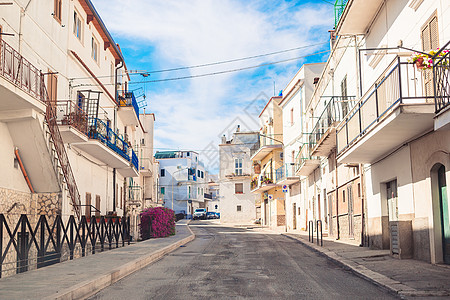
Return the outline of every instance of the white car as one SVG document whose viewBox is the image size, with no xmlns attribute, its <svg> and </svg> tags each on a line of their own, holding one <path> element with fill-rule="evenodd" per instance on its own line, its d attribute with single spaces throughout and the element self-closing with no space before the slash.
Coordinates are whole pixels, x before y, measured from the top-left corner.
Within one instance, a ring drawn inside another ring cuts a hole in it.
<svg viewBox="0 0 450 300">
<path fill-rule="evenodd" d="M 195 209 L 193 216 L 193 218 L 194 220 L 199 219 L 206 219 L 206 213 L 207 213 L 205 208 L 197 208 L 199 209 Z"/>
</svg>

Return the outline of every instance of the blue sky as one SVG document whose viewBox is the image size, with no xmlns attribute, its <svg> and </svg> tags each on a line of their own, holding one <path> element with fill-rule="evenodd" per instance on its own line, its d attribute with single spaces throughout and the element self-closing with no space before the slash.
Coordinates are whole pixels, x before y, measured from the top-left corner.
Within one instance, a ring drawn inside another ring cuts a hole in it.
<svg viewBox="0 0 450 300">
<path fill-rule="evenodd" d="M 193 0 L 189 1 L 161 0 L 135 0 L 131 1 L 115 0 L 92 0 L 96 8 L 115 40 L 121 47 L 129 70 L 151 71 L 223 61 L 327 42 L 329 38 L 328 30 L 333 28 L 333 6 L 325 1 L 273 1 Z M 304 59 L 243 71 L 190 79 L 130 85 L 139 94 L 146 93 L 147 110 L 156 114 L 155 133 L 155 150 L 197 150 L 206 166 L 213 172 L 217 172 L 218 146 L 221 134 L 232 132 L 239 123 L 244 130 L 258 130 L 257 112 L 267 99 L 274 94 L 274 81 L 276 93 L 283 89 L 303 64 L 326 60 L 327 55 L 323 54 Z M 324 44 L 279 54 L 219 65 L 169 72 L 154 73 L 145 79 L 139 75 L 132 76 L 133 81 L 169 79 L 248 67 L 302 56 L 329 49 L 329 44 Z"/>
</svg>

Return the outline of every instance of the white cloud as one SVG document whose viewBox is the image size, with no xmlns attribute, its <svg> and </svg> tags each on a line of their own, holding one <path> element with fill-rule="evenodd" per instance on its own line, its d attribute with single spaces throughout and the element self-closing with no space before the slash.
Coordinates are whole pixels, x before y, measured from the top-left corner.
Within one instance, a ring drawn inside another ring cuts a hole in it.
<svg viewBox="0 0 450 300">
<path fill-rule="evenodd" d="M 331 28 L 333 23 L 330 5 L 312 4 L 297 6 L 281 1 L 276 2 L 272 1 L 232 1 L 194 0 L 190 1 L 146 0 L 125 1 L 115 0 L 94 0 L 95 5 L 108 28 L 116 39 L 136 40 L 132 47 L 140 47 L 135 44 L 151 44 L 154 52 L 147 54 L 151 57 L 142 57 L 141 61 L 157 61 L 156 65 L 164 68 L 193 65 L 249 56 L 312 44 L 327 38 L 327 29 Z M 152 90 L 152 85 L 147 86 L 150 103 L 148 108 L 156 114 L 155 147 L 163 148 L 202 149 L 212 142 L 219 144 L 219 135 L 237 115 L 248 124 L 254 124 L 242 110 L 262 91 L 271 96 L 273 92 L 273 81 L 275 81 L 277 93 L 285 86 L 298 69 L 295 63 L 276 65 L 263 71 L 259 70 L 249 70 L 241 73 L 231 73 L 179 82 L 167 82 L 164 86 L 158 83 L 158 90 Z M 304 50 L 288 53 L 233 63 L 190 70 L 190 73 L 176 71 L 175 75 L 193 75 L 242 67 L 298 56 L 306 53 Z M 152 76 L 153 79 L 174 77 L 171 72 Z M 138 68 L 143 70 L 152 68 L 144 64 Z M 128 45 L 121 45 L 124 49 Z"/>
</svg>

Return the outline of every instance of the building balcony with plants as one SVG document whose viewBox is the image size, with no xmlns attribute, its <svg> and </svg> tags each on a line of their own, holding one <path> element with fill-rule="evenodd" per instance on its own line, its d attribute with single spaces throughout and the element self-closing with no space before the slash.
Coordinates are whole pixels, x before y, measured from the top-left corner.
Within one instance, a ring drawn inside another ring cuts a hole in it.
<svg viewBox="0 0 450 300">
<path fill-rule="evenodd" d="M 125 91 L 127 92 L 118 93 L 118 115 L 119 117 L 125 125 L 134 126 L 139 126 L 139 107 L 134 94 L 132 91 Z"/>
<path fill-rule="evenodd" d="M 251 184 L 251 192 L 254 193 L 261 193 L 269 190 L 279 185 L 275 183 L 275 175 L 271 173 L 276 173 L 274 172 L 266 171 L 256 176 L 252 179 Z"/>
</svg>

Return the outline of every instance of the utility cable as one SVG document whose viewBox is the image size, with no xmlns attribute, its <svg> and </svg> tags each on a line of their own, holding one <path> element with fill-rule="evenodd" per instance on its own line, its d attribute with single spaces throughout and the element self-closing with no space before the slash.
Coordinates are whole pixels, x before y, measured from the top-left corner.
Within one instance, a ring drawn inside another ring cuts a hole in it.
<svg viewBox="0 0 450 300">
<path fill-rule="evenodd" d="M 251 56 L 240 58 L 221 61 L 215 62 L 196 65 L 191 66 L 187 66 L 172 68 L 159 70 L 145 71 L 134 73 L 126 73 L 129 75 L 147 75 L 157 73 L 169 72 L 174 71 L 190 69 L 199 68 L 209 66 L 217 65 L 246 60 L 267 56 L 284 53 L 297 50 L 323 45 L 329 43 L 328 42 L 323 42 L 309 45 L 282 50 L 268 53 Z M 106 75 L 102 76 L 97 76 L 97 78 L 107 78 L 114 77 L 114 75 Z M 70 78 L 76 80 L 87 79 L 91 79 L 91 77 L 80 77 L 76 78 Z"/>
</svg>

